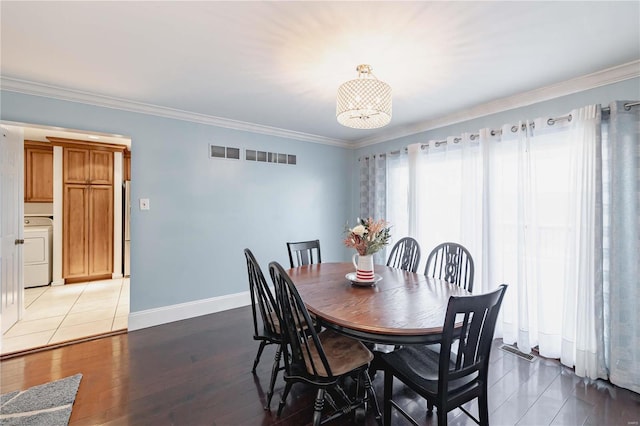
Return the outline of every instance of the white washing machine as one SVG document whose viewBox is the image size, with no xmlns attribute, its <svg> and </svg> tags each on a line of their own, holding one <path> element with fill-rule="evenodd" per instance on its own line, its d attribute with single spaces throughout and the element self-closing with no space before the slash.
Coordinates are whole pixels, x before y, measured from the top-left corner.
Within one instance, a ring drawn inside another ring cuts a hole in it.
<svg viewBox="0 0 640 426">
<path fill-rule="evenodd" d="M 24 221 L 24 247 L 23 251 L 24 267 L 24 288 L 48 285 L 52 282 L 52 267 L 53 221 L 51 217 L 29 216 L 25 216 Z"/>
</svg>

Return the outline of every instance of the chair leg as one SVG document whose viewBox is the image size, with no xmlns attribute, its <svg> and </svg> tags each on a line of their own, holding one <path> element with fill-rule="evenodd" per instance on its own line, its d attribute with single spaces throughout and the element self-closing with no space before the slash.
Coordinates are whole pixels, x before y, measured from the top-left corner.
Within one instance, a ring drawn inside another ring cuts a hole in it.
<svg viewBox="0 0 640 426">
<path fill-rule="evenodd" d="M 447 418 L 447 414 L 446 410 L 445 410 L 440 407 L 438 407 L 437 412 L 437 422 L 438 426 L 447 426 L 448 423 Z"/>
<path fill-rule="evenodd" d="M 266 345 L 266 341 L 264 340 L 262 340 L 259 347 L 258 352 L 254 361 L 252 372 L 253 373 L 255 374 L 257 365 L 258 365 L 261 355 Z"/>
<path fill-rule="evenodd" d="M 433 415 L 433 410 L 434 404 L 432 402 L 428 401 L 427 402 L 427 416 L 429 416 Z"/>
<path fill-rule="evenodd" d="M 391 402 L 393 383 L 393 374 L 387 371 L 384 371 L 384 407 L 383 405 L 384 413 L 384 420 L 383 424 L 390 425 L 391 421 Z"/>
<path fill-rule="evenodd" d="M 273 395 L 275 383 L 277 376 L 277 374 L 280 368 L 280 362 L 282 351 L 279 345 L 275 354 L 270 383 L 269 391 L 268 391 L 266 404 L 264 408 L 266 410 L 270 410 L 270 405 Z"/>
<path fill-rule="evenodd" d="M 488 401 L 486 389 L 485 389 L 478 398 L 479 418 L 479 422 L 481 426 L 489 426 Z"/>
<path fill-rule="evenodd" d="M 365 382 L 365 386 L 366 392 L 369 396 L 369 398 L 373 401 L 373 405 L 375 410 L 375 418 L 378 425 L 382 426 L 382 418 L 379 405 L 377 399 L 371 380 L 366 370 L 363 371 Z"/>
<path fill-rule="evenodd" d="M 321 420 L 322 412 L 324 406 L 325 388 L 320 388 L 317 393 L 316 400 L 315 398 L 314 406 L 313 425 L 318 426 L 321 424 Z"/>
<path fill-rule="evenodd" d="M 286 399 L 290 391 L 292 386 L 292 382 L 288 381 L 287 380 L 285 387 L 285 388 L 282 394 L 277 413 L 277 417 L 279 418 L 284 407 L 286 403 Z"/>
</svg>

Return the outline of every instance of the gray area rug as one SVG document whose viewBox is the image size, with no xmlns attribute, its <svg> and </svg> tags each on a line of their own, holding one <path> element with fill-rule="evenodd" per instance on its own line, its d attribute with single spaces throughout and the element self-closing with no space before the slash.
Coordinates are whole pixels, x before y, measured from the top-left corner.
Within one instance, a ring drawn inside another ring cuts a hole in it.
<svg viewBox="0 0 640 426">
<path fill-rule="evenodd" d="M 16 391 L 0 395 L 0 426 L 67 426 L 70 416 L 82 375 L 82 373 L 62 379 L 33 387 L 23 391 Z"/>
</svg>

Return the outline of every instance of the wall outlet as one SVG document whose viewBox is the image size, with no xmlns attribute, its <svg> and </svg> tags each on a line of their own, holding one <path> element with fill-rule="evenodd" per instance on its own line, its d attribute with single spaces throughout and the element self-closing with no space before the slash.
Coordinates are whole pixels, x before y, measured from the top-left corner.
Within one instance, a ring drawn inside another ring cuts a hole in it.
<svg viewBox="0 0 640 426">
<path fill-rule="evenodd" d="M 140 210 L 150 210 L 150 200 L 146 198 L 142 198 L 140 199 L 139 200 L 139 206 Z"/>
</svg>

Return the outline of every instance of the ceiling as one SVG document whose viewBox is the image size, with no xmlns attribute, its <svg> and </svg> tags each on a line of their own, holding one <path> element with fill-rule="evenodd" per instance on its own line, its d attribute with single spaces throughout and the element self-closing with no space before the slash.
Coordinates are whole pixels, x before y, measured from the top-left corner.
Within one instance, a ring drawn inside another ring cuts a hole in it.
<svg viewBox="0 0 640 426">
<path fill-rule="evenodd" d="M 81 97 L 164 112 L 255 131 L 265 130 L 352 146 L 368 141 L 386 140 L 421 129 L 421 124 L 528 92 L 640 59 L 640 2 L 480 2 L 185 2 L 22 2 L 1 1 L 1 71 L 3 88 L 36 84 L 41 88 L 68 90 Z M 343 127 L 335 120 L 335 99 L 338 85 L 357 76 L 355 69 L 358 64 L 371 64 L 375 75 L 393 88 L 393 118 L 384 129 L 360 130 Z"/>
</svg>

